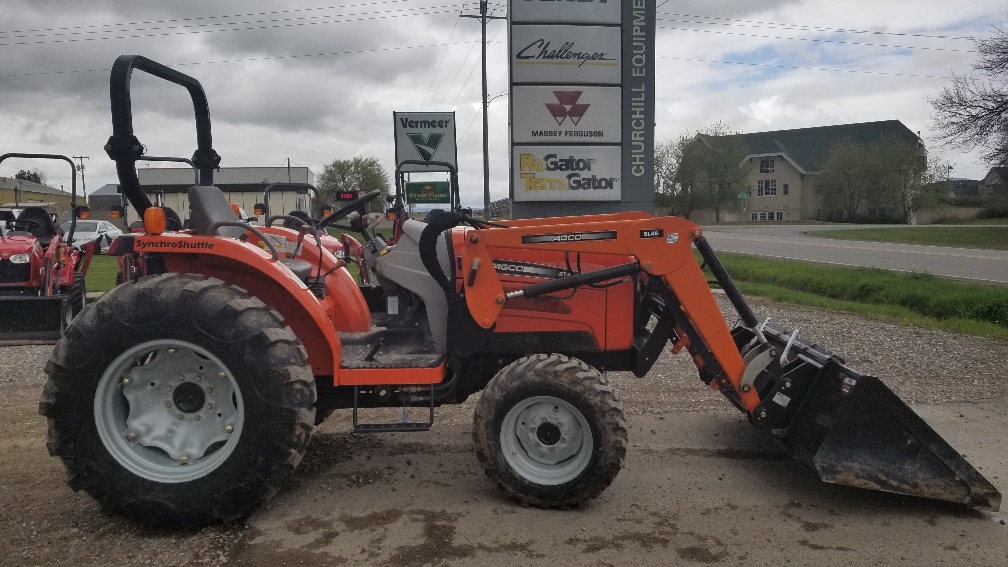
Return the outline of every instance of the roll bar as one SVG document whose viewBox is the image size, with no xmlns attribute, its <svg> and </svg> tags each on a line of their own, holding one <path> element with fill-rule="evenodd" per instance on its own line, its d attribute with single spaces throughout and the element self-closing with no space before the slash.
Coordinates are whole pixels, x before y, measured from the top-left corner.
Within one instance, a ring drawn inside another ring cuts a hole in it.
<svg viewBox="0 0 1008 567">
<path fill-rule="evenodd" d="M 115 60 L 110 77 L 110 98 L 113 132 L 105 146 L 105 151 L 116 164 L 121 191 L 140 216 L 152 203 L 140 186 L 134 163 L 144 156 L 145 148 L 133 132 L 130 84 L 133 70 L 137 69 L 186 88 L 192 99 L 196 124 L 197 146 L 191 161 L 199 172 L 198 185 L 213 185 L 213 170 L 218 167 L 221 158 L 212 147 L 211 126 L 207 98 L 198 80 L 140 55 L 121 55 Z"/>
</svg>

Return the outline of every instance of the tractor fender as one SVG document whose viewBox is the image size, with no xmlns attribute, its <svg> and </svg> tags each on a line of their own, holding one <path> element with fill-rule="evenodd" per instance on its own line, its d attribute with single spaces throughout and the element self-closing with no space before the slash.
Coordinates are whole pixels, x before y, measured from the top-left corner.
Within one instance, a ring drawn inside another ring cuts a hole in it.
<svg viewBox="0 0 1008 567">
<path fill-rule="evenodd" d="M 252 244 L 235 239 L 174 233 L 157 236 L 137 235 L 134 242 L 134 251 L 159 253 L 164 260 L 165 268 L 170 272 L 203 274 L 242 288 L 276 310 L 304 345 L 314 374 L 334 376 L 340 364 L 341 354 L 337 330 L 364 331 L 362 320 L 351 297 L 348 302 L 338 297 L 329 297 L 320 301 L 298 277 L 268 252 Z"/>
</svg>

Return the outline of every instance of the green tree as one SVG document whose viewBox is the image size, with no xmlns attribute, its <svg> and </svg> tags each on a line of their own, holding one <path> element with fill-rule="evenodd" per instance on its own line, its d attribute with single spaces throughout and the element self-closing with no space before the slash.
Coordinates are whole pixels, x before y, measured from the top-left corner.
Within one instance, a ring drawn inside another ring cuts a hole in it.
<svg viewBox="0 0 1008 567">
<path fill-rule="evenodd" d="M 719 122 L 698 132 L 692 137 L 682 136 L 678 143 L 681 151 L 674 179 L 680 203 L 686 217 L 696 209 L 708 207 L 715 211 L 715 220 L 719 222 L 722 211 L 731 210 L 739 205 L 738 194 L 747 191 L 747 177 L 751 166 L 745 159 L 749 149 L 743 140 L 724 123 Z"/>
<path fill-rule="evenodd" d="M 15 174 L 14 178 L 17 179 L 25 180 L 40 184 L 44 184 L 46 179 L 45 174 L 37 169 L 30 171 L 22 169 Z"/>
<path fill-rule="evenodd" d="M 869 151 L 864 147 L 846 138 L 835 143 L 828 153 L 825 163 L 816 179 L 815 190 L 819 195 L 824 210 L 840 210 L 844 220 L 853 220 L 869 198 L 872 172 L 869 163 Z"/>
<path fill-rule="evenodd" d="M 356 156 L 350 159 L 336 159 L 326 165 L 317 180 L 318 188 L 324 200 L 334 201 L 335 193 L 345 191 L 358 191 L 368 192 L 381 189 L 383 198 L 388 195 L 390 188 L 389 175 L 379 160 L 375 157 Z"/>
<path fill-rule="evenodd" d="M 982 158 L 989 165 L 1008 166 L 1008 27 L 994 27 L 992 37 L 975 40 L 978 61 L 972 66 L 976 74 L 952 75 L 951 86 L 943 88 L 937 96 L 929 100 L 934 111 L 933 118 L 938 136 L 947 145 L 969 151 L 978 147 L 984 150 Z"/>
<path fill-rule="evenodd" d="M 875 181 L 876 189 L 872 194 L 877 195 L 876 202 L 884 208 L 893 210 L 902 221 L 909 224 L 913 222 L 914 215 L 926 202 L 922 190 L 922 179 L 927 165 L 926 158 L 918 143 L 905 141 L 887 136 L 875 142 L 868 151 L 869 170 Z"/>
</svg>

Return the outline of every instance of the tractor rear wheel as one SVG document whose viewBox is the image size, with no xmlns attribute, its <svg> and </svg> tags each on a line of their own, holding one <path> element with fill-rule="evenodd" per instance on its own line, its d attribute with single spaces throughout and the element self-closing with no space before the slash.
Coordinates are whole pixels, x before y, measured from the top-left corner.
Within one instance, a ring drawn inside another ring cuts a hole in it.
<svg viewBox="0 0 1008 567">
<path fill-rule="evenodd" d="M 290 475 L 304 454 L 315 417 L 315 386 L 304 347 L 275 310 L 240 289 L 201 275 L 162 274 L 119 285 L 76 319 L 54 349 L 46 368 L 48 376 L 39 411 L 49 419 L 48 444 L 51 455 L 62 457 L 71 488 L 88 492 L 107 513 L 119 513 L 144 524 L 160 526 L 197 526 L 246 517 Z"/>
<path fill-rule="evenodd" d="M 604 376 L 582 361 L 557 354 L 539 354 L 515 361 L 500 371 L 483 390 L 475 409 L 473 437 L 476 454 L 487 475 L 509 494 L 526 504 L 547 508 L 565 508 L 575 506 L 597 496 L 610 485 L 620 471 L 626 451 L 627 433 L 622 407 Z"/>
<path fill-rule="evenodd" d="M 70 299 L 71 307 L 71 316 L 76 317 L 84 308 L 86 301 L 86 286 L 84 276 L 78 272 L 73 273 L 73 281 L 67 293 Z"/>
</svg>

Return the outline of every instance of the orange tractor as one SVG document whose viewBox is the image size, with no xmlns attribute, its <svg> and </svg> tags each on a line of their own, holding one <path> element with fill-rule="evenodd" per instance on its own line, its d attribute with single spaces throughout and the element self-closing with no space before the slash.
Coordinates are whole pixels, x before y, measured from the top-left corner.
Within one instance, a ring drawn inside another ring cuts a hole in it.
<svg viewBox="0 0 1008 567">
<path fill-rule="evenodd" d="M 429 213 L 426 223 L 407 218 L 399 199 L 393 208 L 399 239 L 391 245 L 368 228 L 365 204 L 379 193 L 368 193 L 321 220 L 318 227 L 255 227 L 239 220 L 219 190 L 208 184 L 189 189 L 191 229 L 167 232 L 164 212 L 150 203 L 137 180 L 135 166 L 144 148 L 133 134 L 129 95 L 130 74 L 137 69 L 185 87 L 194 102 L 198 145 L 193 158 L 206 181 L 220 160 L 211 146 L 209 110 L 203 89 L 195 79 L 139 56 L 121 56 L 113 67 L 111 81 L 113 133 L 105 149 L 117 165 L 122 190 L 144 221 L 145 232 L 121 237 L 117 253 L 136 249 L 158 257 L 160 271 L 116 287 L 76 318 L 52 353 L 39 411 L 49 419 L 49 451 L 64 460 L 71 488 L 85 490 L 107 510 L 149 524 L 201 524 L 247 516 L 288 477 L 301 460 L 315 424 L 336 409 L 352 410 L 357 431 L 424 430 L 431 426 L 437 405 L 459 403 L 479 391 L 472 434 L 477 457 L 489 477 L 514 499 L 540 507 L 570 508 L 600 494 L 619 474 L 628 444 L 624 412 L 603 372 L 621 370 L 645 376 L 665 347 L 689 353 L 705 385 L 719 391 L 758 427 L 815 470 L 824 481 L 950 501 L 996 511 L 1002 495 L 878 379 L 849 369 L 840 357 L 797 335 L 757 320 L 696 225 L 679 218 L 634 213 L 487 222 L 454 211 Z M 316 231 L 343 219 L 362 233 L 365 259 L 382 289 L 383 301 L 368 303 L 340 260 L 320 245 Z M 358 410 L 379 407 L 420 407 L 425 420 L 362 424 Z M 693 251 L 712 272 L 741 319 L 733 329 L 726 324 Z M 278 235 L 287 241 L 282 255 L 272 241 Z"/>
</svg>

